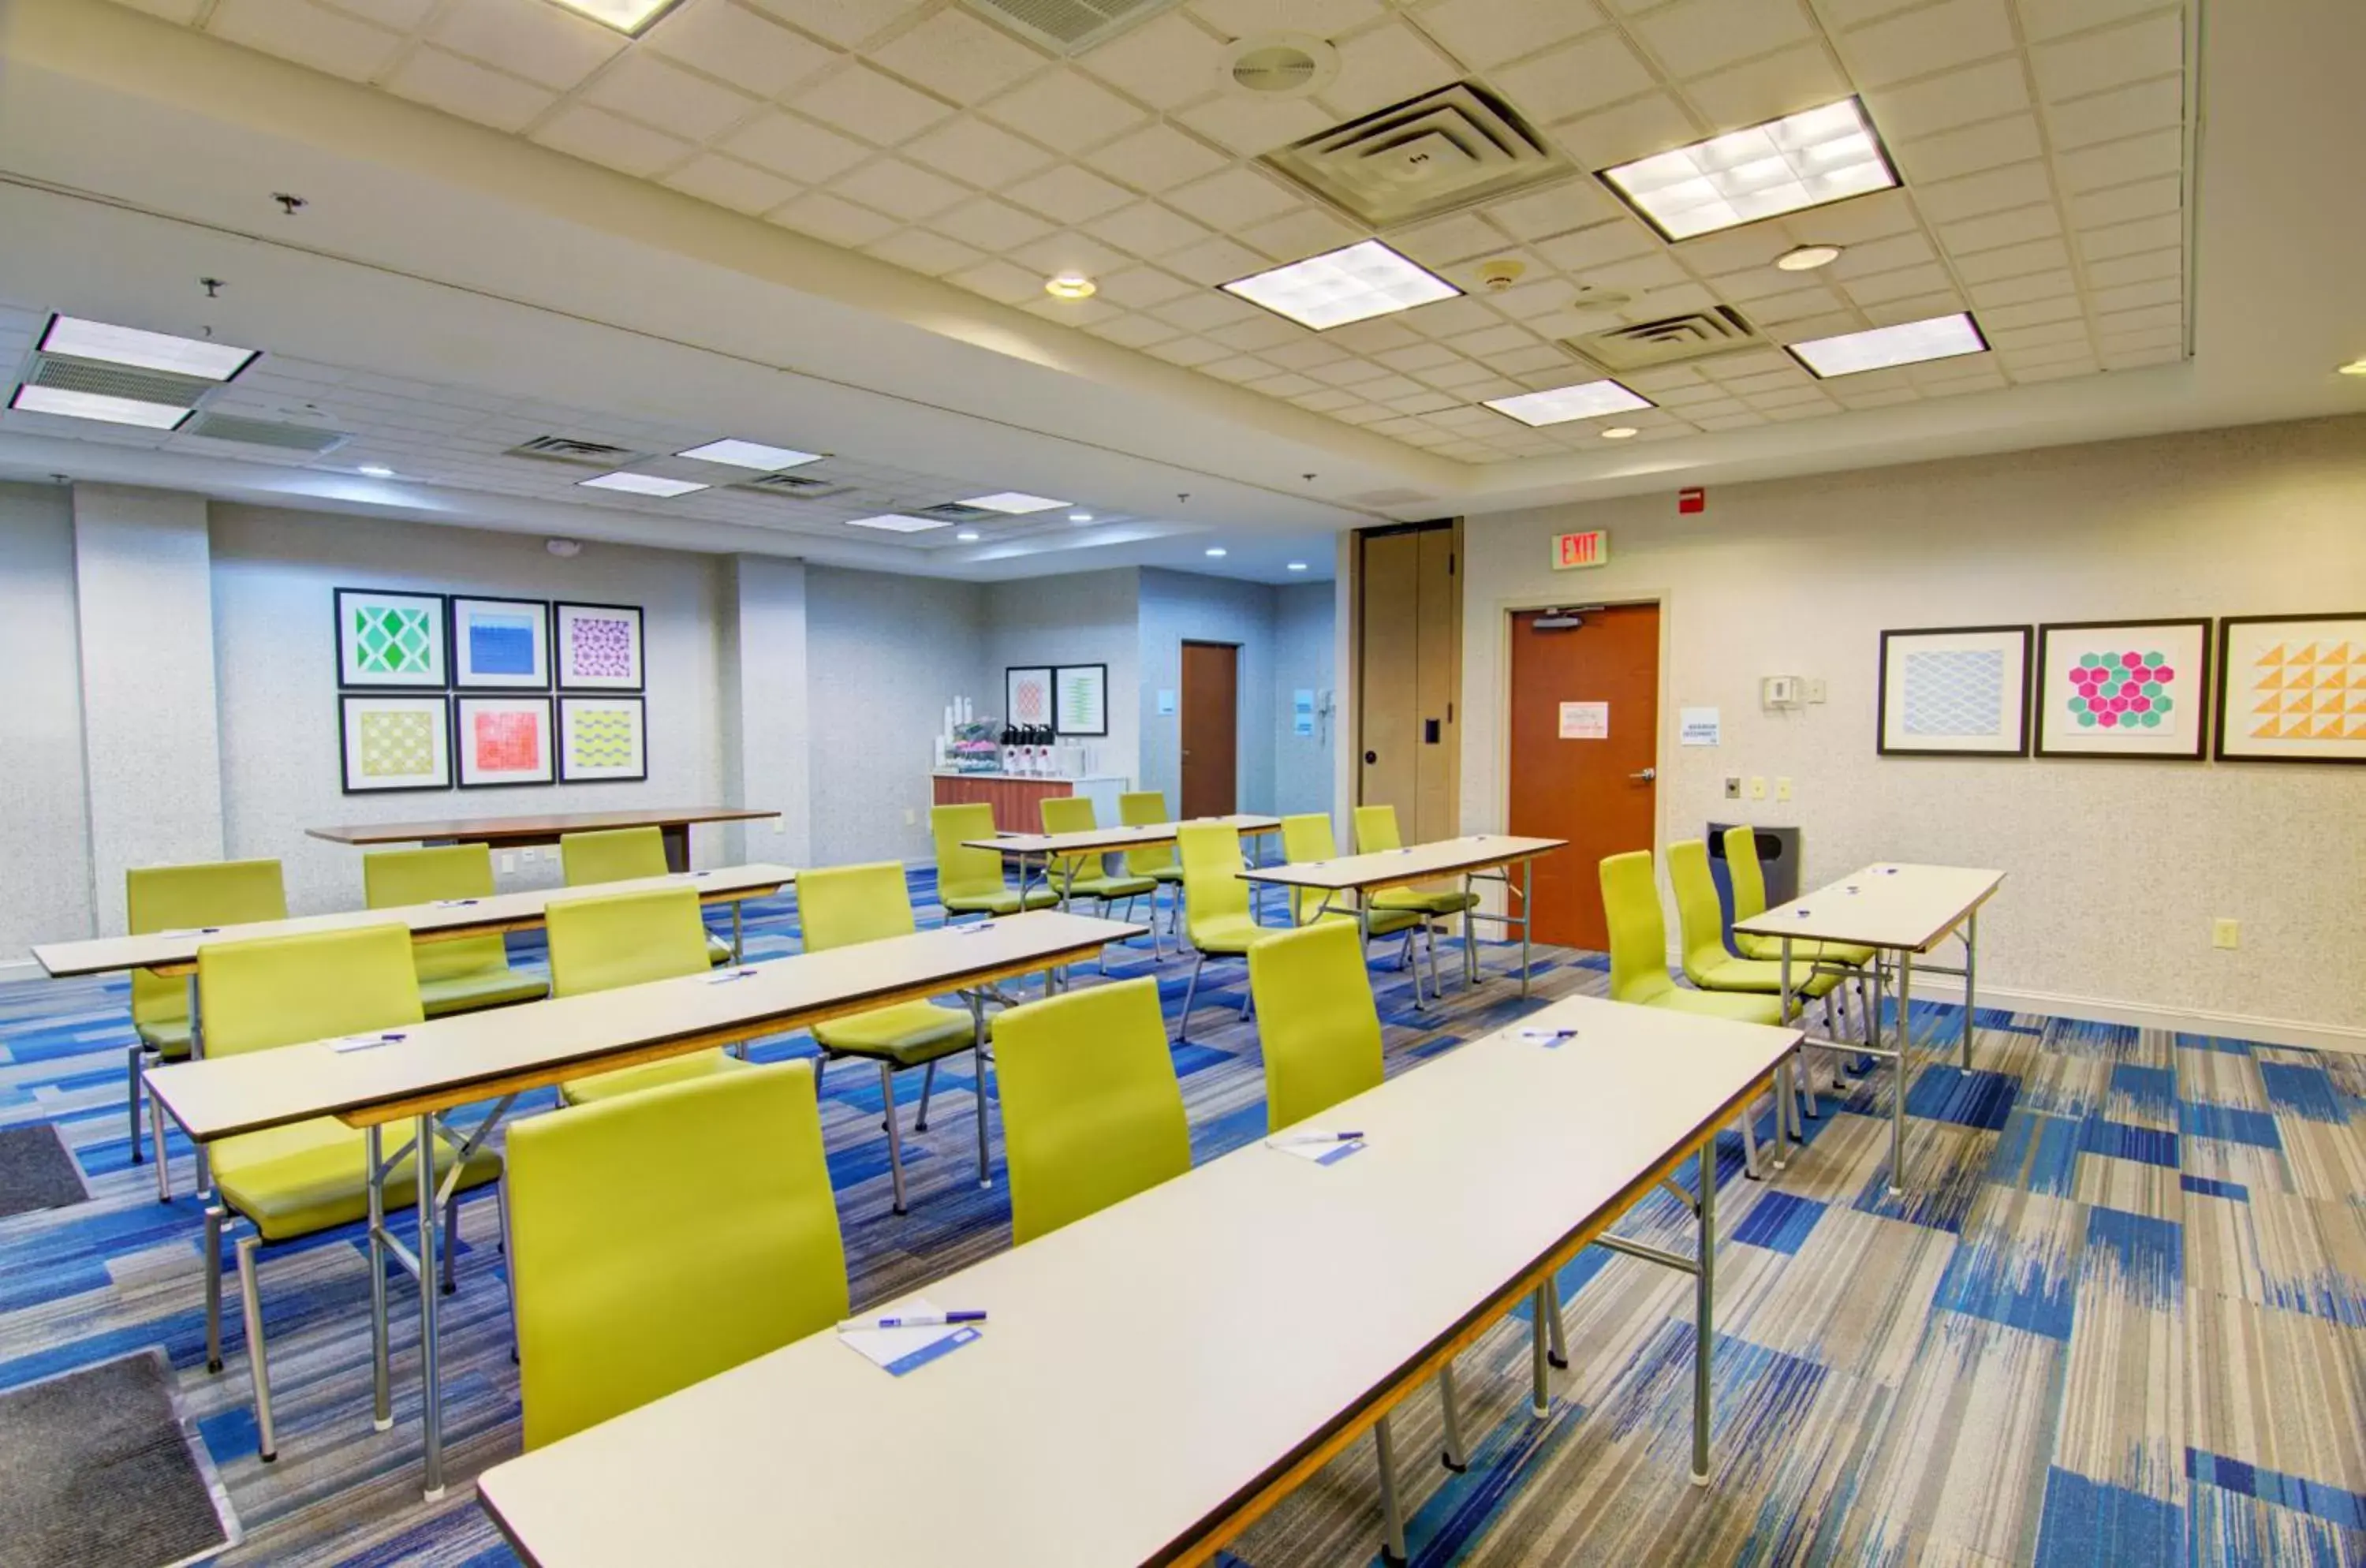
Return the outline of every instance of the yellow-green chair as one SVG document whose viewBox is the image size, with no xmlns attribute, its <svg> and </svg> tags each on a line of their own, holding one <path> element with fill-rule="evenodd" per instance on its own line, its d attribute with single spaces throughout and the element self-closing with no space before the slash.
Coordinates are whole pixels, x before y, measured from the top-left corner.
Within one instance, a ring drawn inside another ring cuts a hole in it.
<svg viewBox="0 0 2366 1568">
<path fill-rule="evenodd" d="M 932 807 L 930 815 L 940 903 L 949 915 L 973 913 L 1001 917 L 1058 903 L 1058 894 L 1048 886 L 1013 891 L 1005 879 L 1003 858 L 997 851 L 966 848 L 967 840 L 991 840 L 997 833 L 990 805 L 984 802 Z"/>
<path fill-rule="evenodd" d="M 1250 984 L 1255 996 L 1265 1064 L 1268 1134 L 1280 1133 L 1383 1082 L 1382 1033 L 1358 939 L 1351 925 L 1325 919 L 1261 943 L 1248 954 Z M 1450 1360 L 1440 1368 L 1438 1381 L 1444 1431 L 1442 1461 L 1459 1473 L 1467 1464 Z M 1391 1510 L 1391 1549 L 1403 1560 L 1402 1521 L 1393 1515 L 1396 1489 L 1391 1476 L 1382 1489 Z M 1392 1465 L 1391 1447 L 1381 1443 L 1382 1464 Z"/>
<path fill-rule="evenodd" d="M 1128 850 L 1123 858 L 1128 875 L 1150 876 L 1155 884 L 1173 887 L 1175 897 L 1169 908 L 1169 932 L 1176 932 L 1182 891 L 1182 873 L 1174 844 L 1166 843 Z M 1119 800 L 1121 824 L 1130 827 L 1157 826 L 1172 821 L 1162 791 L 1139 791 L 1121 794 Z M 1154 953 L 1158 953 L 1156 919 L 1158 898 L 1153 892 L 1153 918 Z"/>
<path fill-rule="evenodd" d="M 993 1034 L 1002 1104 L 1015 1242 L 1023 1244 L 1189 1170 L 1190 1148 L 1185 1109 L 1165 1034 L 1155 980 L 1145 977 L 1063 994 L 1005 1010 L 994 1019 Z"/>
<path fill-rule="evenodd" d="M 1338 858 L 1331 819 L 1326 814 L 1310 813 L 1281 818 L 1280 826 L 1284 861 L 1293 863 L 1325 862 Z M 1288 889 L 1290 912 L 1293 925 L 1304 926 L 1317 919 L 1357 921 L 1354 908 L 1334 906 L 1325 911 L 1324 896 L 1317 890 L 1296 887 Z M 1366 935 L 1408 934 L 1399 967 L 1409 962 L 1413 950 L 1412 933 L 1421 927 L 1421 917 L 1407 910 L 1370 911 Z"/>
<path fill-rule="evenodd" d="M 422 1004 L 429 1018 L 544 998 L 549 993 L 546 981 L 511 967 L 504 939 L 499 933 L 443 941 L 414 941 L 414 959 Z M 474 843 L 368 853 L 363 858 L 366 906 L 371 908 L 406 907 L 449 899 L 490 897 L 495 893 L 490 851 L 485 844 Z"/>
<path fill-rule="evenodd" d="M 848 1313 L 849 1294 L 837 1211 L 828 1179 L 812 1070 L 794 1061 L 675 1084 L 517 1123 L 508 1134 L 511 1257 L 525 1449 L 536 1449 L 830 1326 Z"/>
<path fill-rule="evenodd" d="M 422 1021 L 408 929 L 391 924 L 303 935 L 212 944 L 199 949 L 197 973 L 206 1055 L 215 1058 L 415 1024 Z M 274 1460 L 276 1450 L 255 1258 L 258 1247 L 319 1234 L 363 1218 L 367 1212 L 367 1136 L 332 1116 L 218 1140 L 209 1146 L 216 1200 L 205 1213 L 208 1362 L 209 1371 L 221 1370 L 220 1241 L 232 1217 L 253 1227 L 235 1243 L 261 1459 Z M 500 1156 L 470 1142 L 464 1149 L 437 1145 L 432 1168 L 441 1179 L 460 1160 L 459 1179 L 446 1213 L 445 1235 L 452 1235 L 458 1191 L 494 1181 L 501 1172 Z M 406 1152 L 387 1179 L 384 1195 L 390 1208 L 408 1207 L 416 1194 L 415 1160 Z M 447 1246 L 442 1262 L 444 1290 L 454 1289 L 453 1247 Z M 421 1259 L 422 1271 L 434 1269 L 436 1259 Z"/>
<path fill-rule="evenodd" d="M 682 886 L 598 897 L 552 900 L 545 914 L 553 997 L 562 998 L 706 972 L 710 963 L 697 894 Z M 563 1102 L 577 1105 L 748 1066 L 717 1048 L 564 1081 L 558 1088 Z"/>
<path fill-rule="evenodd" d="M 1237 829 L 1224 822 L 1195 822 L 1177 825 L 1177 844 L 1186 889 L 1186 928 L 1197 954 L 1177 1027 L 1177 1042 L 1185 1041 L 1198 980 L 1210 956 L 1245 957 L 1257 944 L 1281 933 L 1282 928 L 1266 928 L 1256 923 L 1250 905 L 1249 884 L 1239 875 L 1243 863 Z M 1247 1018 L 1253 1002 L 1245 995 L 1241 1017 Z"/>
<path fill-rule="evenodd" d="M 132 934 L 283 919 L 287 914 L 281 864 L 277 860 L 251 860 L 129 869 L 126 874 L 127 929 Z M 131 1161 L 139 1164 L 143 1157 L 140 1115 L 141 1075 L 145 1060 L 184 1060 L 191 1054 L 190 981 L 186 976 L 160 976 L 142 969 L 130 974 L 130 1012 L 137 1041 L 129 1050 L 127 1106 Z M 151 1112 L 161 1161 L 163 1131 L 161 1112 Z"/>
<path fill-rule="evenodd" d="M 920 998 L 819 1023 L 811 1032 L 825 1055 L 856 1056 L 878 1062 L 889 1143 L 895 1213 L 907 1212 L 894 1077 L 899 1068 L 926 1066 L 915 1131 L 925 1131 L 937 1061 L 966 1048 L 973 1052 L 977 1112 L 978 1179 L 982 1187 L 989 1184 L 984 1028 L 980 1004 L 956 1010 Z M 902 865 L 890 862 L 808 871 L 799 875 L 797 897 L 804 948 L 808 954 L 912 934 L 916 928 Z"/>
<path fill-rule="evenodd" d="M 1369 895 L 1369 906 L 1376 911 L 1412 911 L 1420 917 L 1428 953 L 1431 994 L 1443 995 L 1438 979 L 1436 947 L 1439 920 L 1474 908 L 1479 901 L 1477 894 L 1462 889 L 1428 890 L 1407 886 L 1378 890 Z M 1404 848 L 1393 805 L 1363 805 L 1354 808 L 1354 829 L 1358 853 L 1374 853 Z M 1465 943 L 1476 942 L 1470 922 L 1465 921 Z M 1416 1003 L 1421 999 L 1419 975 L 1415 973 Z"/>
<path fill-rule="evenodd" d="M 1152 898 L 1155 923 L 1157 881 L 1151 876 L 1110 874 L 1106 855 L 1097 853 L 1053 857 L 1047 868 L 1047 878 L 1065 905 L 1081 897 L 1098 900 L 1100 915 L 1108 916 L 1120 902 L 1124 905 L 1123 918 L 1131 919 L 1134 902 L 1145 895 Z M 1098 828 L 1094 805 L 1088 796 L 1045 797 L 1038 804 L 1043 830 L 1047 835 L 1091 831 Z M 1102 974 L 1107 974 L 1105 952 L 1099 964 Z"/>
<path fill-rule="evenodd" d="M 1723 836 L 1732 895 L 1732 918 L 1737 923 L 1763 913 L 1767 908 L 1763 871 L 1757 853 L 1755 830 L 1748 826 L 1733 826 Z M 1862 945 L 1808 940 L 1793 942 L 1793 963 L 1831 966 L 1852 972 L 1861 1014 L 1871 1018 L 1871 997 L 1867 987 L 1876 950 Z M 1780 963 L 1783 944 L 1780 938 L 1732 931 L 1731 943 L 1741 958 Z M 1840 995 L 1844 1006 L 1848 991 L 1844 986 Z"/>
<path fill-rule="evenodd" d="M 564 880 L 570 888 L 669 875 L 670 870 L 666 858 L 661 830 L 654 826 L 562 834 L 559 842 Z M 734 944 L 711 934 L 704 935 L 707 962 L 716 964 L 735 961 Z"/>
</svg>

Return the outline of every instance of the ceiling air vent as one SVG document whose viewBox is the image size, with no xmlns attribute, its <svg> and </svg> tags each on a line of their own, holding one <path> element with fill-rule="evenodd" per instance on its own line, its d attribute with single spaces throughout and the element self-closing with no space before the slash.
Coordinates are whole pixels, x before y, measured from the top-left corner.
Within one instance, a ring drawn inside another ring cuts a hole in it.
<svg viewBox="0 0 2366 1568">
<path fill-rule="evenodd" d="M 335 450 L 352 438 L 350 433 L 314 426 L 287 423 L 203 412 L 181 428 L 180 434 L 231 443 L 318 455 Z"/>
<path fill-rule="evenodd" d="M 1177 5 L 1179 0 L 969 0 L 975 10 L 1033 42 L 1064 55 L 1078 54 Z"/>
<path fill-rule="evenodd" d="M 1466 81 L 1356 119 L 1266 155 L 1265 164 L 1373 229 L 1385 229 L 1502 197 L 1570 176 L 1578 169 L 1509 105 L 1484 89 Z"/>
<path fill-rule="evenodd" d="M 825 479 L 789 473 L 772 473 L 752 477 L 728 488 L 750 491 L 798 501 L 821 501 L 851 493 L 854 487 Z"/>
<path fill-rule="evenodd" d="M 906 509 L 907 514 L 953 524 L 1008 523 L 1010 515 L 996 510 L 968 505 L 957 502 L 946 502 L 920 508 Z"/>
<path fill-rule="evenodd" d="M 1329 42 L 1310 34 L 1285 32 L 1238 39 L 1225 49 L 1222 60 L 1224 85 L 1242 95 L 1263 98 L 1297 98 L 1313 95 L 1335 79 L 1339 69 L 1339 53 Z"/>
<path fill-rule="evenodd" d="M 1767 341 L 1731 307 L 1719 307 L 1562 339 L 1562 344 L 1607 372 L 1618 374 L 1763 347 Z"/>
<path fill-rule="evenodd" d="M 640 452 L 600 442 L 553 435 L 534 438 L 508 450 L 506 456 L 561 462 L 607 469 L 621 467 L 643 456 Z"/>
<path fill-rule="evenodd" d="M 49 355 L 36 355 L 26 383 L 39 387 L 185 408 L 194 406 L 199 397 L 218 384 L 209 380 L 152 370 Z"/>
</svg>

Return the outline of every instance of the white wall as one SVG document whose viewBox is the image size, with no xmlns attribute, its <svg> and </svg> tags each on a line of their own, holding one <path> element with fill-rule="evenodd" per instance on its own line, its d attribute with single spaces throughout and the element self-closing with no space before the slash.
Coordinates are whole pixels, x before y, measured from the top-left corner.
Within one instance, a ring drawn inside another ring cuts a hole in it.
<svg viewBox="0 0 2366 1568">
<path fill-rule="evenodd" d="M 1554 601 L 1660 598 L 1663 607 L 1661 840 L 1697 835 L 1710 818 L 1800 825 L 1808 885 L 1879 858 L 2002 867 L 2010 878 L 1981 924 L 1983 991 L 1999 1000 L 2077 998 L 2088 1015 L 2220 1017 L 2366 1032 L 2366 774 L 2352 767 L 2107 761 L 1879 759 L 1875 753 L 1876 659 L 1882 628 L 2366 609 L 2366 419 L 2352 418 L 2075 447 L 1711 490 L 1706 515 L 1678 518 L 1667 494 L 1471 520 L 1468 526 L 1462 819 L 1470 831 L 1503 826 L 1505 612 Z M 1550 571 L 1548 542 L 1558 530 L 1608 526 L 1612 564 L 1580 575 Z M 1825 678 L 1830 702 L 1792 715 L 1760 712 L 1756 681 L 1768 672 Z M 1673 745 L 1677 708 L 1689 704 L 1721 707 L 1725 743 L 1715 750 Z M 1722 799 L 1726 774 L 1792 777 L 1793 803 Z M 2212 918 L 2240 919 L 2242 949 L 2213 951 Z"/>
<path fill-rule="evenodd" d="M 1238 643 L 1237 706 L 1239 716 L 1237 806 L 1241 811 L 1264 812 L 1272 810 L 1277 718 L 1275 705 L 1275 590 L 1268 585 L 1155 569 L 1141 570 L 1141 787 L 1165 791 L 1170 808 L 1180 810 L 1179 699 L 1181 643 L 1187 640 Z M 1161 689 L 1177 692 L 1177 713 L 1162 716 L 1156 713 L 1156 694 Z"/>
<path fill-rule="evenodd" d="M 738 556 L 726 563 L 726 604 L 718 637 L 723 676 L 721 732 L 727 803 L 782 813 L 772 820 L 729 825 L 721 837 L 729 856 L 737 862 L 768 860 L 796 866 L 812 863 L 809 694 L 807 666 L 807 587 L 804 562 L 767 557 Z"/>
<path fill-rule="evenodd" d="M 1093 772 L 1123 776 L 1130 784 L 1140 775 L 1140 604 L 1139 572 L 1128 568 L 996 583 L 985 589 L 985 689 L 973 693 L 981 712 L 1004 716 L 1004 671 L 1012 667 L 1102 663 L 1108 666 L 1109 735 L 1079 741 L 1093 750 Z"/>
<path fill-rule="evenodd" d="M 1324 716 L 1320 706 L 1324 692 L 1335 692 L 1334 589 L 1329 581 L 1285 585 L 1275 589 L 1275 773 L 1273 808 L 1277 813 L 1332 812 L 1334 756 L 1338 711 Z M 1313 691 L 1317 705 L 1313 736 L 1300 738 L 1293 730 L 1294 693 L 1301 689 Z"/>
<path fill-rule="evenodd" d="M 7 700 L 0 703 L 0 964 L 21 961 L 30 943 L 94 935 L 93 887 L 88 844 L 74 575 L 74 527 L 70 492 L 62 488 L 0 484 L 0 670 L 7 671 Z"/>
</svg>

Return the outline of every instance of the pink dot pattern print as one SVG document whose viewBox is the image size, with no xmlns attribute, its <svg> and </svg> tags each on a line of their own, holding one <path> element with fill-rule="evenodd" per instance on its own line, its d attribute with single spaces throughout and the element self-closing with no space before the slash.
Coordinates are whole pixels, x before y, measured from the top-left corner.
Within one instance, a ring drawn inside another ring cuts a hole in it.
<svg viewBox="0 0 2366 1568">
<path fill-rule="evenodd" d="M 2120 652 L 2085 652 L 2070 673 L 2072 694 L 2067 698 L 2067 708 L 2081 728 L 2134 734 L 2158 728 L 2176 708 L 2179 672 L 2160 652 L 2130 649 Z"/>
<path fill-rule="evenodd" d="M 623 618 L 582 616 L 573 620 L 571 645 L 572 674 L 578 677 L 628 680 L 632 674 L 632 623 Z"/>
</svg>

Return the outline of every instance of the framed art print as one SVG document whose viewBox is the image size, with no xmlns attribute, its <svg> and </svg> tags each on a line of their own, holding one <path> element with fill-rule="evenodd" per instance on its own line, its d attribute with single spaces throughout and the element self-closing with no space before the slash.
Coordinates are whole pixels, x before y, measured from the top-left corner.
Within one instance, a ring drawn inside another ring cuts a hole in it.
<svg viewBox="0 0 2366 1568">
<path fill-rule="evenodd" d="M 1007 722 L 1013 725 L 1051 726 L 1053 722 L 1053 670 L 1049 667 L 1011 667 L 1006 669 L 1006 700 Z"/>
<path fill-rule="evenodd" d="M 2029 750 L 2028 690 L 2033 628 L 2028 626 L 1886 630 L 1880 634 L 1877 752 L 1893 756 L 2026 756 Z"/>
<path fill-rule="evenodd" d="M 569 696 L 559 699 L 558 775 L 562 783 L 646 781 L 647 769 L 644 701 L 638 696 L 594 697 Z"/>
<path fill-rule="evenodd" d="M 1105 664 L 1054 667 L 1053 684 L 1055 731 L 1062 736 L 1099 737 L 1108 735 L 1107 668 Z"/>
<path fill-rule="evenodd" d="M 2219 624 L 2219 672 L 2214 756 L 2221 761 L 2366 763 L 2366 612 L 2302 615 L 2224 617 Z"/>
<path fill-rule="evenodd" d="M 2038 705 L 2034 751 L 2045 757 L 2107 757 L 2201 761 L 2206 741 L 2203 694 L 2209 691 L 2210 620 L 2199 619 L 2047 624 L 2038 627 Z"/>
<path fill-rule="evenodd" d="M 448 686 L 446 655 L 446 600 L 443 595 L 338 588 L 333 591 L 339 665 L 338 684 L 346 688 L 418 688 L 441 690 Z"/>
<path fill-rule="evenodd" d="M 462 696 L 456 699 L 456 739 L 458 759 L 458 785 L 463 788 L 548 784 L 554 779 L 551 738 L 551 700 L 547 697 Z"/>
<path fill-rule="evenodd" d="M 640 607 L 561 603 L 555 605 L 555 639 L 558 665 L 558 687 L 563 691 L 640 691 L 644 685 L 643 615 Z"/>
<path fill-rule="evenodd" d="M 448 700 L 445 695 L 344 694 L 339 700 L 343 792 L 352 794 L 449 789 L 452 785 Z"/>
<path fill-rule="evenodd" d="M 542 601 L 453 595 L 449 603 L 452 682 L 455 688 L 482 690 L 548 690 L 552 682 L 549 640 L 549 604 Z"/>
</svg>

